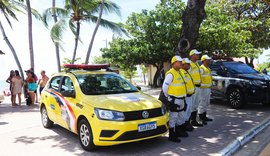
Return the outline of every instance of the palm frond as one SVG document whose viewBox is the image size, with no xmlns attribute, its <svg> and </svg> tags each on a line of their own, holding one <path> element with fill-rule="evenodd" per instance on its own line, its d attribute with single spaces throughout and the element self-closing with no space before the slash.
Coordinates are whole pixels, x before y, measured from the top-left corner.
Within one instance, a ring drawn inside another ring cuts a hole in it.
<svg viewBox="0 0 270 156">
<path fill-rule="evenodd" d="M 53 42 L 56 43 L 60 43 L 62 42 L 63 34 L 63 33 L 66 29 L 66 24 L 65 20 L 62 19 L 60 20 L 56 23 L 55 23 L 51 29 L 50 36 Z"/>
<path fill-rule="evenodd" d="M 101 26 L 103 27 L 111 30 L 115 33 L 121 36 L 122 36 L 123 32 L 126 36 L 130 36 L 129 35 L 127 31 L 123 26 L 122 24 L 113 22 L 105 19 L 101 19 L 100 23 L 100 27 Z M 98 18 L 99 17 L 93 16 L 89 16 L 91 17 L 85 18 L 86 21 L 96 23 L 96 22 Z"/>
</svg>

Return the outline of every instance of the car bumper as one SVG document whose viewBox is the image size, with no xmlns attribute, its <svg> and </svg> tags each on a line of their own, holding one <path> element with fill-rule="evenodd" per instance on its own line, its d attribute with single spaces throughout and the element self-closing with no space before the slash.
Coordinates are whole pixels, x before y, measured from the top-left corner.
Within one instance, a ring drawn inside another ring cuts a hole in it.
<svg viewBox="0 0 270 156">
<path fill-rule="evenodd" d="M 270 87 L 265 88 L 261 88 L 257 87 L 258 88 L 253 87 L 255 88 L 250 88 L 246 90 L 246 94 L 245 94 L 247 102 L 258 102 L 269 103 L 270 101 Z"/>
<path fill-rule="evenodd" d="M 122 122 L 98 120 L 96 123 L 91 124 L 92 126 L 92 130 L 94 138 L 93 143 L 97 146 L 107 146 L 125 143 L 138 141 L 157 137 L 162 135 L 166 133 L 168 128 L 168 114 L 162 116 L 149 119 L 138 120 L 132 121 L 128 121 Z M 154 129 L 141 132 L 138 131 L 138 125 L 140 124 L 151 123 L 151 122 L 155 122 L 157 127 Z"/>
</svg>

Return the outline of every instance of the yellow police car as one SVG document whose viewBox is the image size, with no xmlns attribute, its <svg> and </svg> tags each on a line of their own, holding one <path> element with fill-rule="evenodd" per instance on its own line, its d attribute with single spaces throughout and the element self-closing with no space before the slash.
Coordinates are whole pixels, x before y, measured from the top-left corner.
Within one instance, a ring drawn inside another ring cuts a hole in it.
<svg viewBox="0 0 270 156">
<path fill-rule="evenodd" d="M 101 69 L 108 69 L 109 65 L 74 65 L 68 64 L 64 66 L 69 68 L 69 71 L 55 74 L 51 77 L 41 94 L 40 108 L 42 123 L 45 128 L 50 128 L 55 123 L 77 134 L 78 134 L 81 145 L 85 150 L 91 151 L 97 146 L 106 146 L 137 141 L 148 139 L 160 136 L 167 132 L 168 113 L 160 101 L 148 95 L 143 93 L 119 75 L 113 72 L 109 72 Z"/>
</svg>

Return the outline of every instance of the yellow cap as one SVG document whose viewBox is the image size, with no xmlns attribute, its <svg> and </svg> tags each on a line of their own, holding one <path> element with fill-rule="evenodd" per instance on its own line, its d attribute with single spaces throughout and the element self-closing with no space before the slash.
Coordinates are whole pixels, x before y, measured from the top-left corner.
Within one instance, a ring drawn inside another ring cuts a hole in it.
<svg viewBox="0 0 270 156">
<path fill-rule="evenodd" d="M 207 60 L 211 60 L 212 58 L 207 55 L 203 55 L 201 58 L 201 61 Z"/>
<path fill-rule="evenodd" d="M 173 58 L 172 56 L 171 63 L 172 64 L 177 61 L 182 61 L 182 58 L 179 56 L 174 56 Z"/>
<path fill-rule="evenodd" d="M 200 52 L 195 49 L 194 49 L 190 51 L 189 55 L 192 56 L 194 54 L 201 54 L 201 52 Z"/>
</svg>

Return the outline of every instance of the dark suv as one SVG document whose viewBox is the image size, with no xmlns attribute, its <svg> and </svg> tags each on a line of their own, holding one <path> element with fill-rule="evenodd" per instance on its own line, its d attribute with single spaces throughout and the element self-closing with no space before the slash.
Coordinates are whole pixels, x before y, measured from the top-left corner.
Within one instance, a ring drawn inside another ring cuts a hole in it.
<svg viewBox="0 0 270 156">
<path fill-rule="evenodd" d="M 240 108 L 244 106 L 244 104 L 251 102 L 260 102 L 264 104 L 270 103 L 270 75 L 261 74 L 246 64 L 241 62 L 229 61 L 213 61 L 210 67 L 212 71 L 213 80 L 212 93 L 212 98 L 227 98 L 228 101 L 232 108 Z"/>
</svg>

